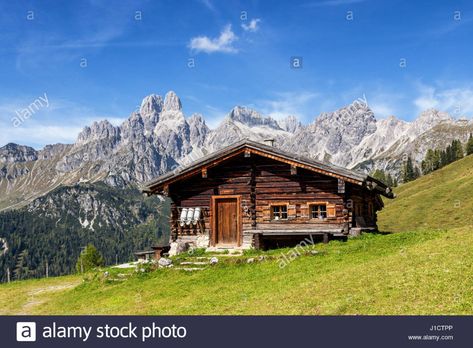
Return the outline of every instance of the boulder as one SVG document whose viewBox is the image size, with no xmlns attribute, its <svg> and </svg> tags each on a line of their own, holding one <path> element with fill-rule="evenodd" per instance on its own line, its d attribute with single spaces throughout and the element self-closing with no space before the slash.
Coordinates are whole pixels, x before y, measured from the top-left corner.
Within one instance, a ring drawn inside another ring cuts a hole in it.
<svg viewBox="0 0 473 348">
<path fill-rule="evenodd" d="M 195 243 L 197 248 L 205 248 L 209 247 L 209 235 L 207 234 L 200 234 L 196 239 Z"/>
<path fill-rule="evenodd" d="M 189 249 L 189 245 L 187 242 L 179 241 L 175 241 L 170 244 L 169 256 L 174 256 L 182 253 L 187 251 Z"/>
<path fill-rule="evenodd" d="M 163 257 L 158 260 L 158 263 L 161 268 L 162 267 L 170 267 L 172 265 L 172 261 L 171 259 L 163 258 Z"/>
</svg>

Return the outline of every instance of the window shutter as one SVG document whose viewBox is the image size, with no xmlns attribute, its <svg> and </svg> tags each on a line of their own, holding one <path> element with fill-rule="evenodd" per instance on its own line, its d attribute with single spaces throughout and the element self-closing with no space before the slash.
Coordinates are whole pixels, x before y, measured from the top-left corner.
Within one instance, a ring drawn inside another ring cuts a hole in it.
<svg viewBox="0 0 473 348">
<path fill-rule="evenodd" d="M 294 205 L 288 205 L 288 219 L 295 219 L 296 217 L 296 206 Z"/>
<path fill-rule="evenodd" d="M 334 204 L 327 204 L 327 217 L 336 217 L 336 205 Z"/>
</svg>

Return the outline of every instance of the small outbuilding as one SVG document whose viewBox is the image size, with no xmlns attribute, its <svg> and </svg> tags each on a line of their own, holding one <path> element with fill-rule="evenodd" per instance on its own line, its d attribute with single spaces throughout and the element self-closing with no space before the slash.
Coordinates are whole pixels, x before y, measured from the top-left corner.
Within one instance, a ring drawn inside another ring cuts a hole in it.
<svg viewBox="0 0 473 348">
<path fill-rule="evenodd" d="M 151 250 L 140 251 L 134 252 L 134 254 L 138 261 L 143 261 L 158 260 L 162 257 L 164 253 L 168 252 L 170 250 L 170 246 L 168 245 L 153 245 Z"/>
<path fill-rule="evenodd" d="M 284 246 L 296 243 L 308 237 L 326 242 L 331 238 L 358 234 L 362 231 L 377 231 L 377 212 L 384 207 L 381 197 L 394 198 L 392 190 L 383 183 L 367 175 L 283 151 L 269 144 L 263 144 L 245 139 L 202 158 L 191 164 L 165 174 L 148 183 L 143 190 L 148 195 L 162 195 L 171 198 L 171 242 L 187 243 L 196 247 L 225 248 L 262 248 Z"/>
</svg>

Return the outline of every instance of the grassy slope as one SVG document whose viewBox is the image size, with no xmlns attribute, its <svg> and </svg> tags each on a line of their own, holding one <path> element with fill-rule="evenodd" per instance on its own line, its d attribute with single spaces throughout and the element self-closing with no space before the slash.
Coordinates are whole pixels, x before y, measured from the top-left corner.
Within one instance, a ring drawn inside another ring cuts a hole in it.
<svg viewBox="0 0 473 348">
<path fill-rule="evenodd" d="M 403 233 L 388 235 L 367 235 L 346 243 L 333 241 L 328 245 L 317 245 L 316 249 L 325 253 L 315 256 L 301 256 L 281 270 L 277 260 L 269 260 L 254 264 L 220 264 L 212 269 L 192 273 L 163 269 L 148 274 L 134 275 L 126 281 L 118 283 L 110 283 L 98 280 L 88 281 L 72 289 L 53 291 L 54 280 L 18 282 L 0 286 L 0 301 L 16 298 L 0 310 L 4 314 L 24 313 L 39 314 L 460 314 L 473 313 L 473 275 L 471 271 L 473 264 L 473 235 L 463 228 L 448 232 L 431 232 Z M 28 298 L 25 293 L 34 294 L 37 289 L 52 289 L 41 293 L 24 305 Z M 66 278 L 68 283 L 80 282 L 80 276 Z"/>
<path fill-rule="evenodd" d="M 397 188 L 398 198 L 388 202 L 380 217 L 380 225 L 386 230 L 408 232 L 385 235 L 365 235 L 345 243 L 335 241 L 325 245 L 316 245 L 316 249 L 323 252 L 315 256 L 301 256 L 281 270 L 276 259 L 250 264 L 221 263 L 211 269 L 193 273 L 164 269 L 150 273 L 134 275 L 125 281 L 112 283 L 98 279 L 83 282 L 81 277 L 75 276 L 26 281 L 0 285 L 0 314 L 285 314 L 473 314 L 473 235 L 470 220 L 473 201 L 470 197 L 473 190 L 473 158 L 466 158 L 435 173 Z M 270 251 L 273 257 L 289 250 Z"/>
<path fill-rule="evenodd" d="M 419 228 L 442 229 L 467 226 L 473 230 L 473 220 L 471 219 L 473 210 L 473 156 L 469 156 L 419 179 L 401 186 L 396 189 L 397 198 L 393 200 L 385 200 L 385 207 L 379 214 L 379 225 L 381 230 L 395 232 L 412 230 Z"/>
</svg>

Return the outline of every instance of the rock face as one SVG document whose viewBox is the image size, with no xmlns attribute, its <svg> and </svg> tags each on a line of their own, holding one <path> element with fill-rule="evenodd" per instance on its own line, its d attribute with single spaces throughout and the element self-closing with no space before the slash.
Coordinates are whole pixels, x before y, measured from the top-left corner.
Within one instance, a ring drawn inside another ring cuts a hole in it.
<svg viewBox="0 0 473 348">
<path fill-rule="evenodd" d="M 356 101 L 336 111 L 320 113 L 309 125 L 304 125 L 293 115 L 280 120 L 263 115 L 248 107 L 235 106 L 215 129 L 209 129 L 202 115 L 196 113 L 187 118 L 183 113 L 181 101 L 175 92 L 169 91 L 164 98 L 155 94 L 144 97 L 139 109 L 131 114 L 119 127 L 105 120 L 85 127 L 74 144 L 68 145 L 61 144 L 49 145 L 38 151 L 26 146 L 10 144 L 0 148 L 0 209 L 20 206 L 50 191 L 60 185 L 70 185 L 80 182 L 95 182 L 102 181 L 113 187 L 124 187 L 145 182 L 180 165 L 189 163 L 208 153 L 245 138 L 261 142 L 269 138 L 274 139 L 276 147 L 316 159 L 332 162 L 337 165 L 369 172 L 377 168 L 387 170 L 397 177 L 403 156 L 411 155 L 419 164 L 428 148 L 444 147 L 455 138 L 465 141 L 473 129 L 472 121 L 456 121 L 446 113 L 431 109 L 424 111 L 412 122 L 405 122 L 393 116 L 378 121 L 366 103 Z"/>
<path fill-rule="evenodd" d="M 252 109 L 238 106 L 231 110 L 227 116 L 217 128 L 209 132 L 204 146 L 207 151 L 214 151 L 244 138 L 248 138 L 252 140 L 259 141 L 270 138 L 275 139 L 276 143 L 281 145 L 291 137 L 292 133 L 282 129 L 278 122 L 274 119 L 268 116 L 264 116 Z"/>
<path fill-rule="evenodd" d="M 313 123 L 295 133 L 293 139 L 292 138 L 287 147 L 293 152 L 317 159 L 328 161 L 341 166 L 347 166 L 352 160 L 353 155 L 351 153 L 352 149 L 360 143 L 362 139 L 372 134 L 376 131 L 376 120 L 372 111 L 364 104 L 356 102 L 335 112 L 323 113 L 317 117 Z"/>
<path fill-rule="evenodd" d="M 0 148 L 0 164 L 12 163 L 21 162 L 34 161 L 38 159 L 38 155 L 37 151 L 30 147 L 26 146 L 10 143 Z"/>
<path fill-rule="evenodd" d="M 279 121 L 278 122 L 279 126 L 284 130 L 288 132 L 293 133 L 297 132 L 298 130 L 302 128 L 302 125 L 300 121 L 294 116 L 291 116 L 291 115 Z"/>
</svg>

